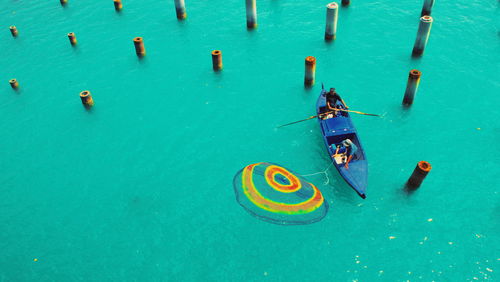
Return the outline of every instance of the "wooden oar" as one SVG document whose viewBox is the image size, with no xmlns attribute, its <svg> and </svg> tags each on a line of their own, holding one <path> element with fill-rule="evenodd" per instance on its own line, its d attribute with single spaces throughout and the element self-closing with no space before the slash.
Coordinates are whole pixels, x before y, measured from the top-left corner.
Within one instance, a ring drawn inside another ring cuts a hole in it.
<svg viewBox="0 0 500 282">
<path fill-rule="evenodd" d="M 334 109 L 342 111 L 357 113 L 358 114 L 373 116 L 376 116 L 380 117 L 380 115 L 375 114 L 371 114 L 358 111 L 349 110 L 336 108 Z M 334 111 L 329 111 L 332 112 Z"/>
<path fill-rule="evenodd" d="M 298 123 L 312 119 L 317 117 L 319 115 L 314 115 L 316 116 L 312 116 L 308 118 L 302 120 L 296 121 L 289 123 L 278 126 L 277 128 L 279 128 L 290 125 L 297 123 Z"/>
<path fill-rule="evenodd" d="M 335 110 L 330 111 L 323 113 L 319 114 L 322 115 L 326 115 L 335 111 L 336 110 L 337 110 L 356 113 L 365 115 L 374 116 L 379 116 L 380 118 L 380 115 L 374 114 L 365 113 L 357 111 L 335 108 Z M 276 128 L 279 128 L 297 123 L 303 122 L 317 117 L 320 115 L 314 115 L 302 120 L 300 120 L 285 124 L 279 126 Z"/>
</svg>

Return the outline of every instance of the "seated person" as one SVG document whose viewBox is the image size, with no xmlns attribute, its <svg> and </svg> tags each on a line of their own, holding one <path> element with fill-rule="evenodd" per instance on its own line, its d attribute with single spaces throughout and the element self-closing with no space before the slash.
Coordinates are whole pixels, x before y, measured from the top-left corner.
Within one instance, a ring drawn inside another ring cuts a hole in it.
<svg viewBox="0 0 500 282">
<path fill-rule="evenodd" d="M 333 110 L 335 115 L 337 115 L 336 106 L 337 101 L 340 101 L 346 110 L 347 109 L 348 109 L 347 105 L 345 103 L 338 94 L 335 90 L 335 88 L 330 88 L 330 91 L 326 93 L 326 102 L 327 108 L 329 111 Z"/>
<path fill-rule="evenodd" d="M 346 162 L 345 164 L 345 168 L 348 169 L 349 167 L 348 165 L 349 163 L 352 159 L 354 155 L 357 151 L 357 146 L 349 139 L 345 139 L 341 144 L 346 147 L 348 157 Z"/>
<path fill-rule="evenodd" d="M 352 159 L 354 155 L 357 151 L 357 146 L 349 139 L 345 139 L 338 145 L 336 145 L 336 150 L 334 154 L 332 156 L 338 164 L 339 163 L 345 163 L 345 168 L 347 169 L 349 168 L 348 164 Z M 333 146 L 335 144 L 332 144 L 332 148 Z"/>
<path fill-rule="evenodd" d="M 337 163 L 337 164 L 341 164 L 346 162 L 347 158 L 347 149 L 343 144 L 335 145 L 337 144 L 332 144 L 331 146 L 335 151 L 333 155 L 332 156 Z"/>
</svg>

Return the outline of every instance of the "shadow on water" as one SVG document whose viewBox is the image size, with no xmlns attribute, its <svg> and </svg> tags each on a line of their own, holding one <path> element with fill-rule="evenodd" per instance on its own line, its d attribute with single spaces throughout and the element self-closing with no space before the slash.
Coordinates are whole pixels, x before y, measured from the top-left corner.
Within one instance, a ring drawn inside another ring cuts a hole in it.
<svg viewBox="0 0 500 282">
<path fill-rule="evenodd" d="M 246 35 L 248 39 L 255 39 L 258 35 L 259 33 L 257 32 L 258 28 L 259 27 L 251 28 L 246 27 Z"/>
<path fill-rule="evenodd" d="M 329 40 L 323 39 L 322 41 L 323 45 L 327 51 L 329 51 L 333 49 L 335 45 L 335 39 Z"/>
<path fill-rule="evenodd" d="M 304 83 L 304 93 L 308 94 L 309 95 L 314 88 L 314 85 L 305 85 Z"/>
<path fill-rule="evenodd" d="M 84 105 L 84 109 L 85 109 L 87 113 L 91 114 L 93 111 L 93 106 L 90 106 Z"/>
<path fill-rule="evenodd" d="M 135 55 L 137 56 L 137 60 L 140 65 L 146 65 L 148 61 L 147 58 L 147 56 L 145 55 Z"/>
<path fill-rule="evenodd" d="M 72 48 L 72 52 L 77 55 L 80 55 L 81 54 L 81 50 L 78 44 L 76 45 L 71 46 Z"/>
<path fill-rule="evenodd" d="M 403 111 L 402 112 L 403 114 L 407 114 L 409 110 L 410 112 L 411 108 L 411 105 L 406 104 L 402 104 L 402 107 L 401 107 Z"/>
<path fill-rule="evenodd" d="M 418 189 L 419 188 L 411 188 L 407 185 L 405 184 L 399 188 L 401 189 L 399 190 L 403 191 L 404 195 L 408 197 L 412 196 Z"/>
<path fill-rule="evenodd" d="M 395 120 L 402 122 L 404 122 L 410 119 L 412 112 L 411 106 L 405 106 L 401 104 L 397 105 L 398 104 L 392 104 L 390 108 L 385 111 L 387 112 L 382 114 L 383 118 L 386 119 L 391 122 Z M 385 114 L 388 113 L 388 115 Z M 403 99 L 402 97 L 401 100 Z"/>
<path fill-rule="evenodd" d="M 221 83 L 222 82 L 224 77 L 223 72 L 222 70 L 217 71 L 211 70 L 213 73 L 213 82 L 217 83 Z"/>
<path fill-rule="evenodd" d="M 404 120 L 410 116 L 412 108 L 411 105 L 408 105 L 402 104 L 399 110 L 400 117 Z"/>
<path fill-rule="evenodd" d="M 214 75 L 214 77 L 222 77 L 223 75 L 223 70 L 216 70 L 212 69 L 212 71 Z"/>
<path fill-rule="evenodd" d="M 186 28 L 188 25 L 188 21 L 187 19 L 181 20 L 183 19 L 177 19 L 177 23 L 178 27 L 182 28 Z"/>
<path fill-rule="evenodd" d="M 415 63 L 417 62 L 421 62 L 423 54 L 415 54 L 412 52 L 410 56 L 410 58 L 411 62 Z"/>
</svg>

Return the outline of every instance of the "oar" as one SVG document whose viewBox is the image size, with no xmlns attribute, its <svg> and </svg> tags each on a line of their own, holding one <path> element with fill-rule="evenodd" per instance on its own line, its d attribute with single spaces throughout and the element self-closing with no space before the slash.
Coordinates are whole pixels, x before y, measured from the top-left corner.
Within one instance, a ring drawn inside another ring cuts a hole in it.
<svg viewBox="0 0 500 282">
<path fill-rule="evenodd" d="M 302 120 L 300 120 L 285 124 L 279 126 L 276 128 L 279 128 L 297 123 L 303 122 L 314 118 L 318 117 L 318 115 L 314 115 Z M 356 113 L 365 115 L 374 116 L 379 116 L 380 118 L 380 115 L 365 113 L 358 111 L 348 110 L 336 108 L 334 109 L 338 110 L 343 111 Z M 335 110 L 331 111 L 330 111 L 323 113 L 319 114 L 321 115 L 325 115 L 334 112 Z"/>
<path fill-rule="evenodd" d="M 301 120 L 296 121 L 289 123 L 278 126 L 277 128 L 279 128 L 290 125 L 297 123 L 298 123 L 312 119 L 317 117 L 319 115 L 314 115 L 316 116 L 311 116 L 308 118 Z"/>
<path fill-rule="evenodd" d="M 357 113 L 358 114 L 373 116 L 376 116 L 380 117 L 380 115 L 375 114 L 371 114 L 358 111 L 349 110 L 336 108 L 334 109 L 342 111 Z M 329 111 L 332 112 L 334 111 Z"/>
</svg>

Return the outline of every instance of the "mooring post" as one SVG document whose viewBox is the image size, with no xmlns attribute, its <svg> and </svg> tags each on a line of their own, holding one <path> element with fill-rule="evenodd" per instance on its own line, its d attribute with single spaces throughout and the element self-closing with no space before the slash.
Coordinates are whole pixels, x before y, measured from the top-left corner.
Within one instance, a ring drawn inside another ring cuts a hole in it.
<svg viewBox="0 0 500 282">
<path fill-rule="evenodd" d="M 137 56 L 142 57 L 146 55 L 146 51 L 144 45 L 143 38 L 141 37 L 135 37 L 133 40 Z"/>
<path fill-rule="evenodd" d="M 257 27 L 257 13 L 256 0 L 246 0 L 246 11 L 247 23 L 247 27 L 248 29 L 252 29 Z"/>
<path fill-rule="evenodd" d="M 411 189 L 415 189 L 419 187 L 427 175 L 431 170 L 432 169 L 431 164 L 425 161 L 419 161 L 417 165 L 412 174 L 408 180 L 406 184 L 407 187 Z"/>
<path fill-rule="evenodd" d="M 424 2 L 423 7 L 421 12 L 421 16 L 427 15 L 429 16 L 431 15 L 431 11 L 435 1 L 433 0 L 424 0 Z"/>
<path fill-rule="evenodd" d="M 419 70 L 413 69 L 414 70 L 410 70 L 407 85 L 402 104 L 406 106 L 410 106 L 413 102 L 416 93 L 418 89 L 419 84 L 421 75 L 421 73 Z"/>
<path fill-rule="evenodd" d="M 19 84 L 17 80 L 18 79 L 12 78 L 14 79 L 10 79 L 9 82 L 12 88 L 12 89 L 17 90 L 19 88 Z"/>
<path fill-rule="evenodd" d="M 60 0 L 61 5 L 65 6 L 68 2 L 68 0 Z"/>
<path fill-rule="evenodd" d="M 350 0 L 342 0 L 342 2 L 341 2 L 343 6 L 347 6 L 350 5 Z"/>
<path fill-rule="evenodd" d="M 212 58 L 213 68 L 214 71 L 218 71 L 222 70 L 223 66 L 222 59 L 222 52 L 219 50 L 213 50 L 211 54 L 212 54 Z"/>
<path fill-rule="evenodd" d="M 113 0 L 114 4 L 114 7 L 117 12 L 120 12 L 122 9 L 122 1 L 120 0 Z"/>
<path fill-rule="evenodd" d="M 430 16 L 423 16 L 420 18 L 420 22 L 417 34 L 417 36 L 412 53 L 413 56 L 418 56 L 422 55 L 426 46 L 429 36 L 433 20 L 434 19 Z"/>
<path fill-rule="evenodd" d="M 315 57 L 311 56 L 307 56 L 305 60 L 305 74 L 304 83 L 306 86 L 310 86 L 314 85 L 315 79 L 316 61 Z"/>
<path fill-rule="evenodd" d="M 176 14 L 177 15 L 177 19 L 182 20 L 186 18 L 187 17 L 185 5 L 185 1 L 183 0 L 174 0 L 175 4 Z"/>
<path fill-rule="evenodd" d="M 94 102 L 91 94 L 90 91 L 85 90 L 87 91 L 82 91 L 80 94 L 81 101 L 85 108 L 87 108 L 87 109 L 93 106 L 94 106 Z"/>
<path fill-rule="evenodd" d="M 9 28 L 11 33 L 13 37 L 17 37 L 18 35 L 18 31 L 16 26 L 10 26 Z"/>
<path fill-rule="evenodd" d="M 338 14 L 338 4 L 334 2 L 327 4 L 326 8 L 327 8 L 326 20 L 325 39 L 325 40 L 329 41 L 330 40 L 334 40 L 336 37 L 337 22 Z"/>
<path fill-rule="evenodd" d="M 74 46 L 77 44 L 76 34 L 75 36 L 74 32 L 71 32 L 67 34 L 68 37 L 71 45 Z"/>
</svg>

